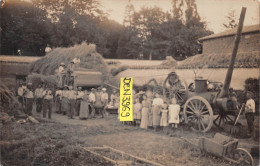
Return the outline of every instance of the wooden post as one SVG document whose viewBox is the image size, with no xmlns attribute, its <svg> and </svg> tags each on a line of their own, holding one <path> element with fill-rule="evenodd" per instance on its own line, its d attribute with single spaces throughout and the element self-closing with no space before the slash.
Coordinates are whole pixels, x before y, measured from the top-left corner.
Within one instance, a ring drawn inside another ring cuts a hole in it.
<svg viewBox="0 0 260 166">
<path fill-rule="evenodd" d="M 247 8 L 243 7 L 240 15 L 239 24 L 237 29 L 237 33 L 235 39 L 235 44 L 233 50 L 231 59 L 230 63 L 226 76 L 223 88 L 222 89 L 219 96 L 220 98 L 229 96 L 228 95 L 228 92 L 230 85 L 235 61 L 238 49 L 241 36 L 242 32 L 243 24 L 245 16 L 246 10 L 246 9 Z"/>
</svg>

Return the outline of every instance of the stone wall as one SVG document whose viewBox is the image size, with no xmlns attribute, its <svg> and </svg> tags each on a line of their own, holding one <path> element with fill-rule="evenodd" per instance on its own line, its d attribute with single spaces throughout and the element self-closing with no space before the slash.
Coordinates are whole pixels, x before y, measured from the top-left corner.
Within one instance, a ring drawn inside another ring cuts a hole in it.
<svg viewBox="0 0 260 166">
<path fill-rule="evenodd" d="M 216 54 L 227 53 L 232 53 L 232 52 L 234 45 L 235 36 L 231 36 L 227 37 L 224 37 L 212 39 L 207 40 L 203 41 L 203 54 L 207 54 L 212 53 Z M 249 34 L 243 34 L 241 37 L 238 52 L 244 52 L 259 51 L 259 46 L 260 48 L 259 42 L 260 34 L 258 33 L 251 33 Z"/>
</svg>

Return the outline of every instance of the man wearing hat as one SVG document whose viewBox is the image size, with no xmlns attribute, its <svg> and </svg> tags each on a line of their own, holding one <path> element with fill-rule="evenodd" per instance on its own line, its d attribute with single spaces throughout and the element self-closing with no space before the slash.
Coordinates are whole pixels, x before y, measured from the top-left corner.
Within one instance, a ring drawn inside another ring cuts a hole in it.
<svg viewBox="0 0 260 166">
<path fill-rule="evenodd" d="M 67 85 L 71 85 L 71 77 L 75 69 L 75 65 L 73 60 L 72 60 L 69 65 L 67 71 L 66 79 L 66 83 Z"/>
<path fill-rule="evenodd" d="M 96 93 L 95 92 L 95 97 L 94 110 L 92 110 L 91 114 L 91 118 L 94 118 L 95 116 L 95 111 L 97 108 L 102 116 L 102 118 L 104 117 L 103 108 L 103 104 L 101 100 L 101 89 L 103 88 L 99 87 L 98 86 Z"/>
<path fill-rule="evenodd" d="M 92 88 L 90 94 L 89 95 L 89 99 L 91 110 L 91 114 L 90 118 L 94 117 L 95 111 L 94 105 L 96 100 L 95 94 L 95 90 L 96 89 Z"/>
<path fill-rule="evenodd" d="M 55 107 L 56 113 L 61 113 L 61 106 L 62 94 L 63 92 L 61 87 L 57 87 L 56 89 L 55 96 Z"/>
<path fill-rule="evenodd" d="M 100 111 L 102 111 L 101 115 L 102 113 L 102 117 L 104 117 L 104 115 L 106 112 L 106 110 L 108 102 L 108 93 L 106 92 L 106 88 L 102 88 L 101 97 L 101 101 L 103 105 L 103 109 Z"/>
<path fill-rule="evenodd" d="M 50 88 L 46 88 L 46 89 L 43 93 L 43 118 L 47 117 L 46 116 L 47 110 L 49 110 L 48 114 L 48 118 L 51 119 L 52 109 L 53 100 L 53 96 L 52 92 Z"/>
<path fill-rule="evenodd" d="M 59 86 L 63 86 L 64 84 L 64 78 L 65 74 L 64 76 L 65 72 L 65 65 L 62 61 L 62 63 L 60 63 L 60 65 L 58 69 L 58 76 L 57 74 L 58 78 Z"/>
<path fill-rule="evenodd" d="M 248 132 L 249 135 L 251 135 L 253 130 L 254 117 L 255 109 L 255 101 L 251 98 L 253 97 L 253 93 L 248 91 L 246 95 L 247 101 L 246 100 L 245 111 L 245 116 L 247 120 L 248 128 L 249 131 Z"/>
<path fill-rule="evenodd" d="M 17 95 L 18 93 L 18 100 L 23 106 L 24 104 L 24 94 L 25 88 L 21 82 L 18 88 Z"/>
<path fill-rule="evenodd" d="M 28 88 L 25 89 L 25 91 L 24 95 L 26 100 L 25 99 L 26 103 L 26 111 L 25 113 L 30 116 L 32 115 L 32 110 L 34 98 L 34 95 L 32 91 L 32 83 L 28 83 Z"/>
<path fill-rule="evenodd" d="M 44 91 L 41 84 L 40 85 L 39 83 L 38 88 L 35 89 L 35 95 L 34 93 L 36 100 L 36 110 L 38 113 L 41 112 L 42 108 L 43 100 L 43 91 Z"/>
</svg>

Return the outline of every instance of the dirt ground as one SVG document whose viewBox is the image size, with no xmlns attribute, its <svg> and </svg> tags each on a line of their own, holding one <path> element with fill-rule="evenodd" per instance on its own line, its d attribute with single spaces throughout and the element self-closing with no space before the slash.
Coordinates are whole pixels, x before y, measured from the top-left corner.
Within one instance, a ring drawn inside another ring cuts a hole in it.
<svg viewBox="0 0 260 166">
<path fill-rule="evenodd" d="M 6 125 L 3 125 L 1 133 L 1 142 L 19 142 L 13 146 L 2 146 L 1 156 L 3 165 L 109 165 L 110 163 L 81 149 L 81 147 L 89 147 L 106 145 L 133 155 L 141 157 L 165 165 L 201 165 L 199 166 L 208 165 L 235 165 L 222 159 L 209 154 L 201 153 L 198 148 L 184 141 L 181 136 L 195 142 L 197 138 L 202 136 L 211 137 L 219 130 L 214 128 L 208 133 L 199 133 L 193 132 L 183 125 L 174 131 L 169 129 L 156 132 L 152 130 L 144 130 L 133 126 L 121 124 L 117 119 L 117 115 L 109 115 L 104 119 L 99 118 L 86 120 L 79 120 L 77 116 L 73 119 L 68 119 L 66 116 L 54 113 L 51 120 L 46 119 L 42 119 L 42 115 L 38 113 L 34 113 L 34 117 L 40 120 L 40 124 L 29 124 L 31 123 L 21 124 L 14 123 Z M 255 164 L 258 165 L 258 159 L 255 158 Z"/>
</svg>

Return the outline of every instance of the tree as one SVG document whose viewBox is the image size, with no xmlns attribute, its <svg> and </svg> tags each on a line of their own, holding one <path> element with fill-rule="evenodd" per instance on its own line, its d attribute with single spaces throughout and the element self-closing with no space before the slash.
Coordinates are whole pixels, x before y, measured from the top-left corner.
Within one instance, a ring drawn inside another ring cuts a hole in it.
<svg viewBox="0 0 260 166">
<path fill-rule="evenodd" d="M 1 4 L 1 27 L 2 31 L 1 40 L 1 54 L 13 55 L 17 55 L 19 50 L 20 54 L 24 55 L 41 56 L 45 54 L 45 47 L 47 46 L 50 33 L 49 31 L 50 21 L 46 16 L 45 12 L 33 6 L 32 3 L 19 0 L 11 0 L 5 1 Z"/>
<path fill-rule="evenodd" d="M 235 11 L 236 10 L 231 10 L 230 12 L 229 10 L 228 16 L 227 14 L 226 19 L 228 23 L 224 23 L 223 26 L 227 29 L 232 29 L 238 26 L 238 17 Z"/>
<path fill-rule="evenodd" d="M 186 58 L 197 54 L 200 48 L 200 44 L 196 41 L 200 38 L 211 34 L 214 32 L 208 30 L 206 26 L 206 22 L 203 21 L 202 22 L 197 10 L 196 1 L 194 0 L 173 0 L 173 14 L 174 14 L 172 22 L 176 24 L 177 29 L 176 29 L 178 33 L 177 34 L 173 32 L 172 38 L 173 36 L 174 40 L 170 40 L 172 41 L 172 48 L 170 49 L 176 59 L 181 60 Z M 186 8 L 183 7 L 186 6 Z"/>
</svg>

